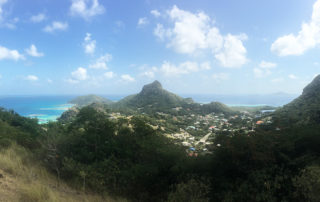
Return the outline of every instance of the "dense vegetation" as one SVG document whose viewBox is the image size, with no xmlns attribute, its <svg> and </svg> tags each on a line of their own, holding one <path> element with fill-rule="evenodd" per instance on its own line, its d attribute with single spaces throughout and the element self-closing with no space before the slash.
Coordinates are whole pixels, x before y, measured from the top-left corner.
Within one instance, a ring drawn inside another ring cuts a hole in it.
<svg viewBox="0 0 320 202">
<path fill-rule="evenodd" d="M 91 106 L 97 109 L 101 108 L 108 109 L 115 112 L 119 112 L 132 115 L 140 114 L 144 113 L 149 115 L 153 115 L 157 112 L 168 113 L 174 115 L 186 115 L 191 113 L 202 114 L 209 114 L 213 112 L 218 113 L 223 113 L 228 115 L 237 113 L 236 112 L 224 104 L 217 102 L 213 102 L 206 104 L 202 104 L 194 102 L 191 98 L 183 98 L 164 89 L 159 81 L 155 81 L 151 83 L 144 86 L 140 93 L 128 96 L 122 99 L 117 102 L 113 102 L 104 98 L 95 95 L 83 96 L 78 97 L 71 101 L 70 103 L 76 104 L 81 107 L 86 106 Z M 76 115 L 78 111 L 76 107 L 68 111 L 67 111 L 61 116 L 60 121 L 66 121 L 73 120 Z"/>
<path fill-rule="evenodd" d="M 100 97 L 102 96 L 92 95 L 87 95 L 85 96 L 79 96 L 71 100 L 69 103 L 78 105 L 79 106 L 85 106 L 89 105 L 93 103 L 102 103 L 109 104 L 113 103 L 112 101 L 106 98 Z"/>
<path fill-rule="evenodd" d="M 78 109 L 69 121 L 60 121 L 43 125 L 38 125 L 36 120 L 22 117 L 12 111 L 0 110 L 0 149 L 5 148 L 15 142 L 32 152 L 39 161 L 60 180 L 85 191 L 124 197 L 131 201 L 269 201 L 320 201 L 320 128 L 315 111 L 317 102 L 313 102 L 310 110 L 299 111 L 299 107 L 291 108 L 298 102 L 306 102 L 316 96 L 314 92 L 318 89 L 314 82 L 311 86 L 314 90 L 307 87 L 299 99 L 275 112 L 276 122 L 270 125 L 260 125 L 255 132 L 245 133 L 241 131 L 234 133 L 228 132 L 215 135 L 214 143 L 210 149 L 211 154 L 204 154 L 196 157 L 187 155 L 188 148 L 179 145 L 162 135 L 158 129 L 154 130 L 150 125 L 157 116 L 143 115 L 136 112 L 131 117 L 112 119 L 109 114 L 113 109 L 105 109 L 109 105 L 95 104 Z M 291 114 L 304 115 L 308 111 L 308 121 L 295 121 L 294 117 L 286 117 L 284 110 Z M 225 106 L 211 102 L 206 108 L 197 108 L 210 111 Z M 277 127 L 282 123 L 280 118 L 286 118 L 286 127 Z"/>
<path fill-rule="evenodd" d="M 0 114 L 2 132 L 0 137 L 1 147 L 5 146 L 3 142 L 14 141 L 32 150 L 45 166 L 60 178 L 81 189 L 124 196 L 130 200 L 139 201 L 233 201 L 315 201 L 319 200 L 320 158 L 320 150 L 318 146 L 320 142 L 320 128 L 315 126 L 293 127 L 287 130 L 277 131 L 261 128 L 258 132 L 250 134 L 220 135 L 216 137 L 215 145 L 222 145 L 213 147 L 213 155 L 194 157 L 187 157 L 185 149 L 173 143 L 149 127 L 141 117 L 127 120 L 110 121 L 104 113 L 96 111 L 93 107 L 85 107 L 80 110 L 75 121 L 69 124 L 51 123 L 45 126 L 47 131 L 43 130 L 32 120 L 21 117 L 15 113 L 2 110 Z M 32 139 L 33 145 L 28 144 Z"/>
<path fill-rule="evenodd" d="M 320 124 L 320 102 L 319 104 L 320 98 L 320 75 L 317 75 L 311 83 L 304 88 L 302 95 L 290 103 L 286 105 L 277 111 L 274 115 L 274 117 L 278 125 L 282 127 L 290 127 L 291 123 L 292 124 L 306 125 L 304 124 L 316 125 Z"/>
</svg>

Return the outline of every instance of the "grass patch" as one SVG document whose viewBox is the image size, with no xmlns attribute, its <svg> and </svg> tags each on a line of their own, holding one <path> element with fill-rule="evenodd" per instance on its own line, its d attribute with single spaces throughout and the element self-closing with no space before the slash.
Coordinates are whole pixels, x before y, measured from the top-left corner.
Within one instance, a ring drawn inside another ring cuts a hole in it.
<svg viewBox="0 0 320 202">
<path fill-rule="evenodd" d="M 85 193 L 80 190 L 75 190 L 71 188 L 66 184 L 62 182 L 58 183 L 57 178 L 40 165 L 33 157 L 31 152 L 24 148 L 13 143 L 12 145 L 4 149 L 0 149 L 0 170 L 5 177 L 3 180 L 9 180 L 11 183 L 7 186 L 7 190 L 2 190 L 2 192 L 8 191 L 8 195 L 16 196 L 15 200 L 14 198 L 9 201 L 30 202 L 76 202 L 83 201 L 81 202 L 123 201 L 127 201 L 122 199 L 114 199 L 108 196 L 103 197 L 99 195 Z"/>
</svg>

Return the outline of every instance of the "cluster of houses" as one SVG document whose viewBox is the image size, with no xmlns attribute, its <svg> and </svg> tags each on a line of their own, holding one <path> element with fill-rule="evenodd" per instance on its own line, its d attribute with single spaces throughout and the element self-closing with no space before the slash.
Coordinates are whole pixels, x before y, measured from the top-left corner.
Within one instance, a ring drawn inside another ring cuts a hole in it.
<svg viewBox="0 0 320 202">
<path fill-rule="evenodd" d="M 209 152 L 208 149 L 211 145 L 214 145 L 214 136 L 221 132 L 230 132 L 232 133 L 240 130 L 248 133 L 253 131 L 258 125 L 271 124 L 273 119 L 270 117 L 261 116 L 257 117 L 251 113 L 244 111 L 237 115 L 227 116 L 222 113 L 212 113 L 205 115 L 192 114 L 181 116 L 171 116 L 170 114 L 166 114 L 162 112 L 155 113 L 165 118 L 158 120 L 159 125 L 155 126 L 150 125 L 155 129 L 160 129 L 165 132 L 165 136 L 169 138 L 174 139 L 177 143 L 189 148 L 186 150 L 189 156 L 196 156 L 200 153 L 204 153 Z M 166 132 L 165 127 L 161 126 L 163 122 L 167 122 L 167 121 L 172 119 L 173 123 L 177 122 L 184 123 L 179 126 L 178 131 L 174 132 Z M 119 113 L 111 113 L 110 116 L 111 119 L 126 118 Z M 178 111 L 182 109 L 178 107 L 173 109 Z M 125 117 L 130 119 L 132 117 Z"/>
</svg>

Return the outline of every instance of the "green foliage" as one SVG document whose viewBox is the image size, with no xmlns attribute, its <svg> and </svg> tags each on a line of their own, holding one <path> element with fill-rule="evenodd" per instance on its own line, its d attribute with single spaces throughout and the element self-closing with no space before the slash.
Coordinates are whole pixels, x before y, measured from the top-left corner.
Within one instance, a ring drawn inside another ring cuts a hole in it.
<svg viewBox="0 0 320 202">
<path fill-rule="evenodd" d="M 182 182 L 176 185 L 174 191 L 169 193 L 168 197 L 168 201 L 171 202 L 208 202 L 209 200 L 208 193 L 209 195 L 210 189 L 210 184 L 209 180 L 199 180 L 192 178 L 186 182 Z"/>
<path fill-rule="evenodd" d="M 302 201 L 320 201 L 320 166 L 316 165 L 312 165 L 307 167 L 301 171 L 300 175 L 294 178 L 294 185 L 296 188 L 296 192 L 295 192 L 297 200 Z"/>
<path fill-rule="evenodd" d="M 165 198 L 171 184 L 176 183 L 179 175 L 179 171 L 183 169 L 182 164 L 186 157 L 184 150 L 178 146 L 174 144 L 168 139 L 158 134 L 140 118 L 134 118 L 128 123 L 123 120 L 116 122 L 111 122 L 103 112 L 99 112 L 91 107 L 84 107 L 79 112 L 74 122 L 68 125 L 66 129 L 61 125 L 59 130 L 54 127 L 48 127 L 48 134 L 52 130 L 62 133 L 56 137 L 60 169 L 62 178 L 100 192 L 110 191 L 117 194 L 123 194 L 137 200 L 152 200 L 156 201 Z"/>
<path fill-rule="evenodd" d="M 88 95 L 84 96 L 80 96 L 73 99 L 68 103 L 79 105 L 77 106 L 86 106 L 94 103 L 98 103 L 109 104 L 114 103 L 111 100 L 104 98 L 100 96 L 94 95 Z"/>
<path fill-rule="evenodd" d="M 218 113 L 233 114 L 236 112 L 223 104 L 218 102 L 214 102 L 207 104 L 203 104 L 196 103 L 190 98 L 183 98 L 166 90 L 162 88 L 162 85 L 157 80 L 152 83 L 144 86 L 141 92 L 137 94 L 128 96 L 109 106 L 114 110 L 125 112 L 130 112 L 131 114 L 135 112 L 141 113 L 145 113 L 151 115 L 157 112 L 161 112 L 166 113 L 173 115 L 183 115 L 192 113 L 203 114 L 208 114 L 213 112 Z"/>
<path fill-rule="evenodd" d="M 276 111 L 274 115 L 275 123 L 279 126 L 286 127 L 290 127 L 293 125 L 316 125 L 320 124 L 320 76 L 317 76 L 309 85 L 304 88 L 302 95 L 290 103 Z"/>
<path fill-rule="evenodd" d="M 9 142 L 16 142 L 21 145 L 31 149 L 35 149 L 40 147 L 39 143 L 37 140 L 41 133 L 41 129 L 39 125 L 37 124 L 37 120 L 35 119 L 31 119 L 19 116 L 18 114 L 13 111 L 7 111 L 2 108 L 0 110 L 0 144 L 4 147 L 8 146 L 12 143 Z"/>
</svg>

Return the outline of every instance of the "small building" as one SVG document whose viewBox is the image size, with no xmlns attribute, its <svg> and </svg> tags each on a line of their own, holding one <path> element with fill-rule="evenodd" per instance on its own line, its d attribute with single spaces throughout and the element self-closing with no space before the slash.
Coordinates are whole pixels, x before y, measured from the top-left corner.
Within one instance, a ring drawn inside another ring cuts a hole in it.
<svg viewBox="0 0 320 202">
<path fill-rule="evenodd" d="M 255 123 L 258 125 L 260 125 L 264 123 L 262 120 L 260 120 Z"/>
</svg>

